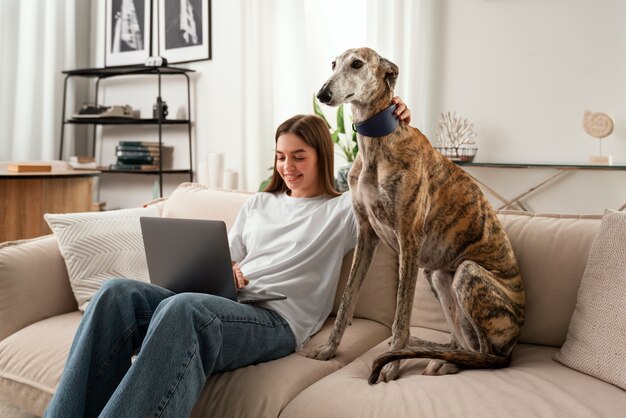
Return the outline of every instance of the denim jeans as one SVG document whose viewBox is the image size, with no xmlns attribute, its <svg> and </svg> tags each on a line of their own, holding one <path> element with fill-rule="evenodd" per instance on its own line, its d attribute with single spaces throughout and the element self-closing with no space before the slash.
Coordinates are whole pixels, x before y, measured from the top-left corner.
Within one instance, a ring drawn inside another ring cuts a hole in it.
<svg viewBox="0 0 626 418">
<path fill-rule="evenodd" d="M 295 338 L 288 324 L 278 313 L 252 305 L 241 304 L 227 299 L 206 294 L 190 293 L 175 294 L 167 290 L 150 284 L 128 279 L 112 279 L 107 281 L 90 302 L 74 339 L 66 366 L 55 394 L 43 417 L 185 417 L 189 415 L 208 377 L 212 374 L 286 356 L 295 349 Z M 131 358 L 135 353 L 137 358 L 131 363 Z"/>
</svg>

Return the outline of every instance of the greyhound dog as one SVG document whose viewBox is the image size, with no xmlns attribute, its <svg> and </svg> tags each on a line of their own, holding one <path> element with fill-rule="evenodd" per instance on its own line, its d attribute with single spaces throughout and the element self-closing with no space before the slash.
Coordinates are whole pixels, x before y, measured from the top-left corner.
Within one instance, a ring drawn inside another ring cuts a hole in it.
<svg viewBox="0 0 626 418">
<path fill-rule="evenodd" d="M 333 357 L 352 316 L 358 295 L 380 239 L 397 252 L 399 257 L 399 281 L 395 317 L 392 329 L 391 350 L 374 360 L 369 384 L 398 378 L 400 358 L 431 358 L 422 374 L 441 375 L 456 373 L 464 368 L 501 368 L 510 364 L 512 350 L 519 337 L 524 318 L 525 295 L 522 280 L 512 248 L 492 207 L 473 180 L 460 168 L 436 151 L 420 131 L 400 122 L 390 133 L 361 133 L 357 136 L 359 153 L 349 174 L 349 181 L 355 218 L 358 226 L 357 241 L 351 270 L 332 332 L 327 343 L 307 353 L 308 357 L 323 360 Z M 369 48 L 347 50 L 332 63 L 333 74 L 316 95 L 320 101 L 331 106 L 350 102 L 356 126 L 374 118 L 390 106 L 394 88 L 399 72 L 398 67 Z M 409 336 L 409 323 L 419 266 L 423 268 L 431 289 L 441 304 L 452 336 L 450 344 L 439 344 Z"/>
</svg>

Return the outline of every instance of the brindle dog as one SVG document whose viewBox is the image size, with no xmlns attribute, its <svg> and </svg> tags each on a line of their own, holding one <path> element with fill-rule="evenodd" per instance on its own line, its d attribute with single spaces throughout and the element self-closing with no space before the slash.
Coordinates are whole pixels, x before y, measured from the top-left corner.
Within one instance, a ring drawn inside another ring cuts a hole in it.
<svg viewBox="0 0 626 418">
<path fill-rule="evenodd" d="M 375 359 L 369 383 L 397 379 L 400 358 L 432 358 L 423 373 L 427 375 L 441 375 L 455 373 L 464 368 L 496 368 L 508 366 L 524 320 L 524 305 L 525 297 L 522 280 L 512 248 L 492 207 L 473 180 L 460 168 L 436 151 L 419 130 L 400 122 L 393 132 L 383 137 L 358 136 L 359 153 L 349 174 L 349 180 L 358 231 L 358 236 L 351 271 L 332 332 L 327 343 L 307 354 L 311 358 L 325 360 L 333 357 L 353 313 L 359 291 L 369 268 L 377 244 L 381 239 L 399 254 L 399 281 L 396 312 L 392 330 L 391 350 Z M 347 50 L 332 63 L 333 74 L 316 95 L 324 103 L 333 106 L 350 102 L 355 123 L 366 120 L 389 106 L 399 71 L 397 66 L 368 48 Z M 441 304 L 452 335 L 451 344 L 438 344 L 409 336 L 409 323 L 419 266 L 423 268 L 431 289 Z"/>
</svg>

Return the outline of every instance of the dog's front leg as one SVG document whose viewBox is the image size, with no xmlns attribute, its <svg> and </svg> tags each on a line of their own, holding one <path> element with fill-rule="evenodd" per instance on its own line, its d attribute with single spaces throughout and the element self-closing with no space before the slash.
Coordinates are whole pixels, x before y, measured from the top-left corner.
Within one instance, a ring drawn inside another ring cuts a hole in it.
<svg viewBox="0 0 626 418">
<path fill-rule="evenodd" d="M 379 241 L 378 237 L 367 220 L 357 215 L 358 211 L 354 211 L 359 224 L 357 240 L 350 273 L 341 301 L 333 329 L 326 344 L 309 351 L 305 356 L 323 361 L 334 357 L 338 346 L 348 325 L 351 320 L 358 297 L 359 292 L 365 279 L 367 272 L 369 268 L 376 248 Z"/>
<path fill-rule="evenodd" d="M 411 239 L 415 236 L 409 237 L 405 236 L 403 240 L 402 237 L 399 242 L 399 277 L 396 312 L 392 330 L 391 351 L 399 350 L 406 347 L 410 336 L 410 319 L 418 273 L 419 265 L 419 256 L 421 249 L 423 238 Z M 388 382 L 397 378 L 399 374 L 399 366 L 400 360 L 386 364 L 381 371 L 380 376 L 376 373 L 372 373 L 369 379 L 369 384 L 374 384 L 380 381 Z M 404 234 L 399 234 L 401 238 Z"/>
</svg>

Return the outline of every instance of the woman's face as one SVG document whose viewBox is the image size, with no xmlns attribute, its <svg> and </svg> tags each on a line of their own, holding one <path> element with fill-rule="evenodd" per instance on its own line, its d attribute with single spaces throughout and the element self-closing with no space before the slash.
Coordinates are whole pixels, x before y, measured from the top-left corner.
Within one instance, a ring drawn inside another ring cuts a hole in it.
<svg viewBox="0 0 626 418">
<path fill-rule="evenodd" d="M 312 197 L 320 195 L 322 192 L 319 182 L 318 161 L 318 157 L 316 149 L 310 146 L 302 139 L 298 136 L 292 133 L 286 133 L 279 136 L 276 143 L 276 167 L 277 171 L 291 191 L 291 197 Z"/>
</svg>

